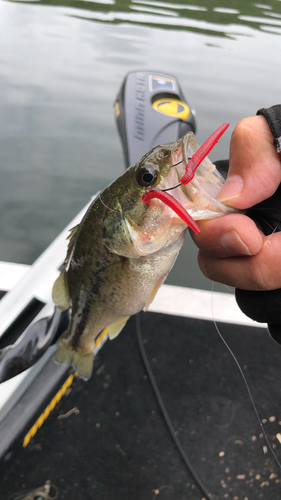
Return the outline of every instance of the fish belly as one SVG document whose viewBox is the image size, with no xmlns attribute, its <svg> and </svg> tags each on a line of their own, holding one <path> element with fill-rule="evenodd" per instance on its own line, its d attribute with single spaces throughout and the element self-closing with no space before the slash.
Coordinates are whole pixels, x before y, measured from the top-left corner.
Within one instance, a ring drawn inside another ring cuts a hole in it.
<svg viewBox="0 0 281 500">
<path fill-rule="evenodd" d="M 129 317 L 143 309 L 146 310 L 172 267 L 176 259 L 184 240 L 184 231 L 173 244 L 149 256 L 134 258 L 125 258 L 101 271 L 95 275 L 87 278 L 87 282 L 81 284 L 79 292 L 72 303 L 72 310 L 69 330 L 63 336 L 60 341 L 56 357 L 56 361 L 71 364 L 83 378 L 88 379 L 92 370 L 93 352 L 96 338 L 103 329 L 109 328 L 110 337 L 114 338 L 119 334 Z"/>
</svg>

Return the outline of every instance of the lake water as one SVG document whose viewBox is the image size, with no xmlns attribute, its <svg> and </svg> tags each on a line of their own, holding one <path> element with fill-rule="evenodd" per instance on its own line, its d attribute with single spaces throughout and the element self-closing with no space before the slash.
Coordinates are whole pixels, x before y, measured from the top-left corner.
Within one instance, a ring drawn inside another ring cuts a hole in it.
<svg viewBox="0 0 281 500">
<path fill-rule="evenodd" d="M 176 2 L 161 0 L 109 0 L 91 1 L 77 0 L 14 2 L 0 1 L 0 259 L 31 264 L 85 204 L 93 194 L 104 187 L 124 170 L 123 157 L 113 112 L 113 102 L 126 72 L 142 69 L 151 69 L 176 75 L 186 98 L 197 113 L 197 139 L 200 145 L 222 122 L 230 121 L 230 128 L 210 156 L 213 160 L 227 157 L 231 130 L 242 117 L 254 115 L 259 108 L 281 102 L 281 71 L 280 58 L 281 36 L 281 0 L 266 0 L 261 4 L 243 0 L 194 0 L 191 5 L 181 0 Z M 196 265 L 196 249 L 188 235 L 183 251 L 167 281 L 172 284 L 211 289 L 211 283 L 202 276 Z"/>
</svg>

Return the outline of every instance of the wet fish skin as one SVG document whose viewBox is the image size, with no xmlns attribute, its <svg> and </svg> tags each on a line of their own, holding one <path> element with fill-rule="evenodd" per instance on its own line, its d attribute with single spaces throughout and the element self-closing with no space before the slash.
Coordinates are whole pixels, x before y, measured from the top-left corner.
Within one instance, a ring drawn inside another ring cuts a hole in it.
<svg viewBox="0 0 281 500">
<path fill-rule="evenodd" d="M 172 267 L 183 243 L 187 226 L 170 208 L 157 199 L 145 204 L 141 199 L 144 192 L 151 187 L 165 189 L 176 185 L 183 174 L 188 158 L 199 148 L 191 131 L 177 142 L 154 148 L 110 185 L 93 201 L 79 225 L 71 231 L 64 269 L 53 286 L 53 299 L 58 308 L 62 311 L 70 307 L 70 324 L 67 332 L 61 337 L 55 357 L 58 362 L 71 364 L 82 378 L 88 379 L 92 372 L 94 340 L 104 328 L 108 328 L 110 338 L 116 337 L 121 331 L 129 317 L 142 309 L 146 310 Z M 214 192 L 218 192 L 224 181 L 213 165 L 207 158 L 197 170 L 195 177 L 191 183 L 174 190 L 173 195 L 196 218 L 208 218 L 225 214 L 229 209 L 212 198 Z M 211 186 L 213 192 L 211 196 L 204 190 L 206 185 Z M 184 161 L 179 166 L 173 166 L 180 158 Z"/>
</svg>

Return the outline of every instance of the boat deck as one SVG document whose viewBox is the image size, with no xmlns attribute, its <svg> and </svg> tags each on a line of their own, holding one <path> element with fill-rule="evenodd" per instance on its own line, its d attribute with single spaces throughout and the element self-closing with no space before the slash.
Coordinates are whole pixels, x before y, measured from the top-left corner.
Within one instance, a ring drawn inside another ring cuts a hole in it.
<svg viewBox="0 0 281 500">
<path fill-rule="evenodd" d="M 49 480 L 59 489 L 59 500 L 132 500 L 181 500 L 185 499 L 200 500 L 205 497 L 185 465 L 166 425 L 141 356 L 137 337 L 136 318 L 132 317 L 118 338 L 107 342 L 97 355 L 92 378 L 86 382 L 76 378 L 54 408 L 25 447 L 21 439 L 2 461 L 1 500 L 11 500 L 16 493 L 37 488 Z M 271 453 L 253 408 L 239 369 L 217 332 L 212 318 L 200 318 L 176 315 L 180 303 L 176 299 L 178 289 L 174 289 L 174 301 L 170 298 L 171 311 L 157 312 L 158 308 L 165 307 L 165 295 L 174 287 L 164 287 L 155 303 L 153 312 L 141 313 L 140 320 L 143 344 L 158 387 L 178 438 L 193 467 L 213 499 L 275 499 L 280 497 L 280 470 Z M 264 328 L 218 321 L 218 328 L 234 352 L 247 379 L 256 405 L 269 439 L 277 455 L 281 460 L 280 363 L 280 350 Z M 196 316 L 195 305 L 198 290 L 194 293 L 193 315 Z M 54 363 L 52 359 L 48 361 L 50 374 Z M 38 416 L 47 410 L 42 406 Z M 183 295 L 190 292 L 183 288 Z"/>
</svg>

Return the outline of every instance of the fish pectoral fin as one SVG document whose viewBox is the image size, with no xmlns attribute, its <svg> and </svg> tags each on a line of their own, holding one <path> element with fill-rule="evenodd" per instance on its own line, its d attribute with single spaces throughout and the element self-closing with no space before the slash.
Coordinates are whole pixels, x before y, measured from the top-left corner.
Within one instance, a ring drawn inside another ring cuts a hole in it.
<svg viewBox="0 0 281 500">
<path fill-rule="evenodd" d="M 56 280 L 53 286 L 52 295 L 53 300 L 56 305 L 61 312 L 69 308 L 70 304 L 67 284 L 66 282 L 66 278 L 65 271 L 62 271 L 58 278 Z"/>
<path fill-rule="evenodd" d="M 162 277 L 158 280 L 157 281 L 150 293 L 146 301 L 145 306 L 142 310 L 147 311 L 148 308 L 153 301 L 159 289 L 166 277 L 166 275 L 163 277 Z"/>
<path fill-rule="evenodd" d="M 71 365 L 81 378 L 87 380 L 91 377 L 93 366 L 93 361 L 94 357 L 92 352 L 88 353 L 82 353 L 76 350 L 62 337 L 58 342 L 58 348 L 54 356 L 54 360 L 59 363 Z"/>
<path fill-rule="evenodd" d="M 117 337 L 125 325 L 128 319 L 129 319 L 129 315 L 128 317 L 124 317 L 108 326 L 108 333 L 110 340 L 112 340 Z"/>
</svg>

